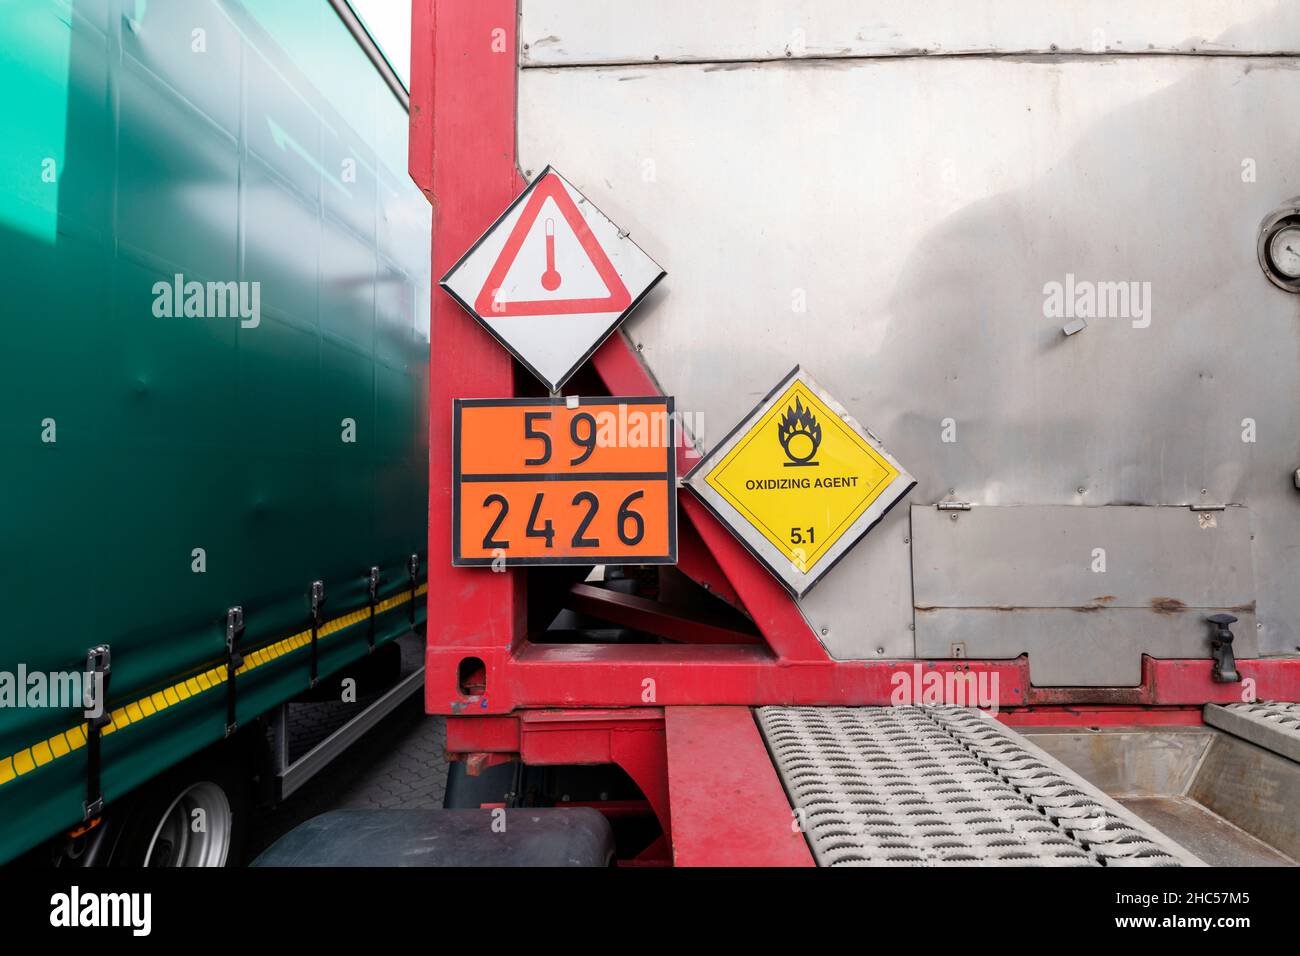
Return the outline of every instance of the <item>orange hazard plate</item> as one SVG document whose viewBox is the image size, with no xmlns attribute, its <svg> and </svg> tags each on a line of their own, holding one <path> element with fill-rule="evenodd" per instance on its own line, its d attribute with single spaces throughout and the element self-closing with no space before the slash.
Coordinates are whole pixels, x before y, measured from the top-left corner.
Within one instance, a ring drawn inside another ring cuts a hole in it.
<svg viewBox="0 0 1300 956">
<path fill-rule="evenodd" d="M 555 398 L 539 399 L 461 399 L 454 404 L 453 523 L 453 565 L 492 566 L 563 564 L 669 564 L 677 562 L 675 425 L 672 398 Z"/>
</svg>

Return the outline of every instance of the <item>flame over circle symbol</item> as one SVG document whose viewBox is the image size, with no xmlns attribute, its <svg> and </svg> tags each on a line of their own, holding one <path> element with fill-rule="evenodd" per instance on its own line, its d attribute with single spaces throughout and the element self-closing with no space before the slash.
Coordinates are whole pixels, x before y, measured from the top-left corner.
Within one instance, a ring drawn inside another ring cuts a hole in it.
<svg viewBox="0 0 1300 956">
<path fill-rule="evenodd" d="M 786 466 L 808 466 L 817 464 L 813 459 L 820 445 L 822 438 L 822 429 L 811 410 L 803 406 L 797 395 L 793 406 L 789 406 L 778 422 L 778 438 L 789 461 Z"/>
</svg>

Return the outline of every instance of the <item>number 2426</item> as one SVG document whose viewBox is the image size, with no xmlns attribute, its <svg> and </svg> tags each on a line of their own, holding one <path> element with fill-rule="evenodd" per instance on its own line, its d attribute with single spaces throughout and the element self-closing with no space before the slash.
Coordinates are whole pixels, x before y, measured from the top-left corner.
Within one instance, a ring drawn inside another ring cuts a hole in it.
<svg viewBox="0 0 1300 956">
<path fill-rule="evenodd" d="M 616 525 L 618 537 L 624 545 L 634 546 L 642 540 L 645 531 L 644 518 L 630 507 L 633 503 L 644 496 L 644 491 L 638 490 L 628 495 L 619 506 Z M 601 546 L 599 538 L 585 536 L 600 507 L 600 499 L 591 491 L 583 491 L 574 495 L 571 502 L 573 506 L 586 506 L 586 511 L 570 542 L 572 548 L 597 548 Z M 499 511 L 483 539 L 482 546 L 486 549 L 509 549 L 510 541 L 496 537 L 509 512 L 510 502 L 501 494 L 490 494 L 483 501 L 483 507 L 496 506 Z M 549 518 L 539 526 L 538 522 L 545 495 L 539 492 L 535 497 L 525 531 L 527 537 L 544 539 L 546 548 L 552 548 L 555 536 L 553 521 Z"/>
</svg>

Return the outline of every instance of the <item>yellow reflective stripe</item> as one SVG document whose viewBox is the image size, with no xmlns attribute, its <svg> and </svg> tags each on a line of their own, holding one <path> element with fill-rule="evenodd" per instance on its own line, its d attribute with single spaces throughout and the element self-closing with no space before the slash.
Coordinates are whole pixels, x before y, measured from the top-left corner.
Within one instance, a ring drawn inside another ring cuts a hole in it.
<svg viewBox="0 0 1300 956">
<path fill-rule="evenodd" d="M 180 681 L 110 712 L 111 723 L 102 728 L 101 734 L 105 736 L 227 681 L 226 667 L 219 666 Z M 0 758 L 0 786 L 86 745 L 86 724 L 82 723 L 8 756 Z M 237 673 L 241 675 L 310 644 L 310 629 L 296 633 L 248 654 Z M 326 621 L 318 632 L 318 637 L 327 636 L 369 619 L 369 607 Z M 411 601 L 409 589 L 376 603 L 376 615 Z M 417 586 L 416 597 L 427 594 L 428 587 L 426 583 Z"/>
</svg>

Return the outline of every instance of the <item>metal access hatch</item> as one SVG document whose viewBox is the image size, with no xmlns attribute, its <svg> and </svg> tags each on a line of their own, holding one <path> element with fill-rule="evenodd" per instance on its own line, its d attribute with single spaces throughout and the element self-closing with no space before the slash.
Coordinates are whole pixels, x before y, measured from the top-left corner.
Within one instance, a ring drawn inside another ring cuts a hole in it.
<svg viewBox="0 0 1300 956">
<path fill-rule="evenodd" d="M 1037 686 L 1133 686 L 1140 683 L 1142 654 L 1160 658 L 1195 658 L 1208 656 L 1211 633 L 1205 618 L 1220 612 L 1234 615 L 1235 653 L 1247 658 L 1257 656 L 1252 531 L 1249 509 L 1238 507 L 1198 510 L 1181 507 L 973 506 L 966 510 L 918 506 L 912 508 L 914 606 L 917 654 L 921 657 L 1015 658 L 1028 653 L 1031 679 Z"/>
</svg>

